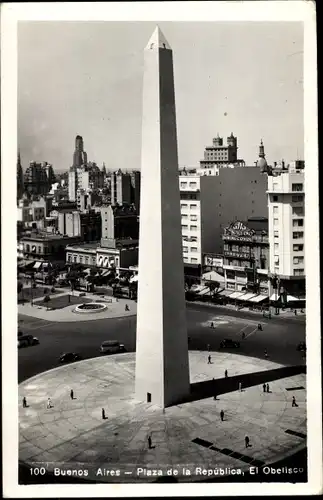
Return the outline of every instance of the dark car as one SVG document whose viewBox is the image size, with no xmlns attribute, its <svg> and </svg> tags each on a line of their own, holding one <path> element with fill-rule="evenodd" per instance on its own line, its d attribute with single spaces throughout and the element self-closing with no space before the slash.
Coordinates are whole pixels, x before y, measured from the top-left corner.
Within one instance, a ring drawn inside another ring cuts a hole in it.
<svg viewBox="0 0 323 500">
<path fill-rule="evenodd" d="M 64 353 L 60 356 L 59 361 L 62 363 L 66 363 L 80 360 L 81 358 L 82 357 L 78 354 L 76 353 L 70 352 L 68 353 Z"/>
<path fill-rule="evenodd" d="M 34 335 L 20 335 L 18 338 L 18 348 L 32 346 L 39 344 L 39 340 L 38 338 L 33 336 Z"/>
<path fill-rule="evenodd" d="M 300 351 L 305 352 L 306 350 L 306 343 L 304 342 L 300 342 L 297 346 L 297 350 Z"/>
<path fill-rule="evenodd" d="M 220 344 L 220 348 L 239 348 L 240 346 L 240 342 L 234 341 L 231 339 L 223 339 Z"/>
</svg>

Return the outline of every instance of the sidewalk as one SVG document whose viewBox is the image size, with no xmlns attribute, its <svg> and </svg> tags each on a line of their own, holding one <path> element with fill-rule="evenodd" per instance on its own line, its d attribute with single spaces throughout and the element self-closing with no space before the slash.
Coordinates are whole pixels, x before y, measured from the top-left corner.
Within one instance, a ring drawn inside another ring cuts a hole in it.
<svg viewBox="0 0 323 500">
<path fill-rule="evenodd" d="M 250 313 L 260 317 L 264 317 L 263 312 L 264 311 L 251 310 L 247 307 L 239 308 L 232 304 L 223 305 L 219 304 L 215 304 L 211 302 L 197 301 L 187 301 L 187 303 L 194 304 L 203 305 L 207 306 L 211 308 L 220 308 L 224 310 L 239 311 Z M 305 308 L 303 313 L 297 310 L 297 315 L 295 315 L 294 311 L 280 309 L 278 316 L 274 312 L 270 313 L 272 318 L 289 318 L 306 317 L 306 311 Z M 275 307 L 271 307 L 271 310 L 274 311 Z M 266 311 L 267 316 L 264 316 L 268 319 L 268 312 Z"/>
<path fill-rule="evenodd" d="M 249 470 L 249 466 L 259 466 L 268 465 L 293 454 L 306 446 L 306 375 L 295 367 L 287 367 L 267 361 L 229 353 L 211 353 L 213 364 L 207 364 L 207 352 L 189 352 L 191 384 L 196 388 L 216 385 L 217 399 L 201 393 L 191 401 L 173 406 L 164 410 L 150 403 L 139 402 L 134 399 L 134 383 L 135 353 L 129 353 L 81 361 L 40 374 L 19 385 L 19 413 L 20 433 L 19 458 L 26 463 L 40 463 L 49 470 L 55 467 L 75 469 L 80 464 L 89 471 L 88 479 L 123 482 L 155 480 L 142 475 L 138 477 L 136 468 L 162 469 L 164 474 L 168 467 L 187 468 L 192 472 L 190 477 L 178 477 L 182 482 L 206 478 L 195 474 L 196 468 Z M 121 469 L 120 477 L 96 476 L 97 468 L 107 466 L 113 469 Z M 263 383 L 269 383 L 270 393 L 263 392 Z M 146 438 L 151 435 L 153 448 L 149 449 Z M 245 435 L 250 437 L 250 447 L 245 448 Z M 47 409 L 46 403 L 49 396 L 54 407 Z M 22 397 L 27 399 L 28 408 L 22 408 Z M 295 394 L 298 407 L 292 407 L 292 398 Z M 224 369 L 228 369 L 229 378 L 224 378 Z M 238 391 L 238 383 L 242 379 L 242 391 Z M 224 410 L 224 422 L 220 418 L 220 410 Z M 70 399 L 71 388 L 74 392 L 75 400 Z M 105 411 L 105 420 L 102 419 L 102 407 Z"/>
</svg>

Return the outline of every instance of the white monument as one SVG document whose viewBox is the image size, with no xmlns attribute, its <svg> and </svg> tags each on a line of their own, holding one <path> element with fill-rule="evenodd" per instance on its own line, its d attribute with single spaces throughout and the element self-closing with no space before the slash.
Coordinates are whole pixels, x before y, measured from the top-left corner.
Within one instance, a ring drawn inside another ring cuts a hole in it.
<svg viewBox="0 0 323 500">
<path fill-rule="evenodd" d="M 182 246 L 180 204 L 174 83 L 172 51 L 164 36 L 157 26 L 144 52 L 144 74 L 143 97 L 140 220 L 138 299 L 137 316 L 136 377 L 136 399 L 167 407 L 179 401 L 190 392 L 186 316 Z"/>
</svg>

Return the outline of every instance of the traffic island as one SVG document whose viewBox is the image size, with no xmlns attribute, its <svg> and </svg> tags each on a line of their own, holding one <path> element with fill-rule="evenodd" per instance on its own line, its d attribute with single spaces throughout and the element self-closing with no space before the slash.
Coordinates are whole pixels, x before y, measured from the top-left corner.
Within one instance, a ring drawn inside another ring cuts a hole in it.
<svg viewBox="0 0 323 500">
<path fill-rule="evenodd" d="M 164 409 L 134 399 L 135 353 L 128 353 L 82 361 L 46 372 L 24 382 L 19 387 L 20 402 L 25 396 L 28 407 L 19 407 L 20 436 L 19 459 L 31 468 L 42 467 L 46 474 L 51 474 L 58 480 L 67 476 L 99 482 L 143 482 L 170 477 L 180 481 L 190 481 L 239 477 L 244 482 L 252 469 L 255 475 L 272 464 L 306 448 L 306 378 L 303 367 L 288 367 L 267 361 L 226 353 L 196 352 L 189 353 L 190 363 L 191 393 L 181 404 Z M 301 472 L 294 472 L 290 481 L 300 481 Z M 46 404 L 49 397 L 53 405 L 50 409 Z M 72 388 L 74 393 L 74 400 L 69 396 Z M 291 406 L 294 395 L 297 406 Z M 246 447 L 246 435 L 250 441 Z"/>
</svg>

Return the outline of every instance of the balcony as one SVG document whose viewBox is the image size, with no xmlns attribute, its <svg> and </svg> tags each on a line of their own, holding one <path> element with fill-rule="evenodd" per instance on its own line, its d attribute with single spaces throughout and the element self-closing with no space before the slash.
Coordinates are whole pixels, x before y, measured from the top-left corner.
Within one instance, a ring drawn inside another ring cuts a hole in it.
<svg viewBox="0 0 323 500">
<path fill-rule="evenodd" d="M 235 251 L 224 250 L 224 257 L 229 257 L 241 259 L 251 260 L 252 258 L 252 256 L 248 253 L 243 252 Z"/>
</svg>

